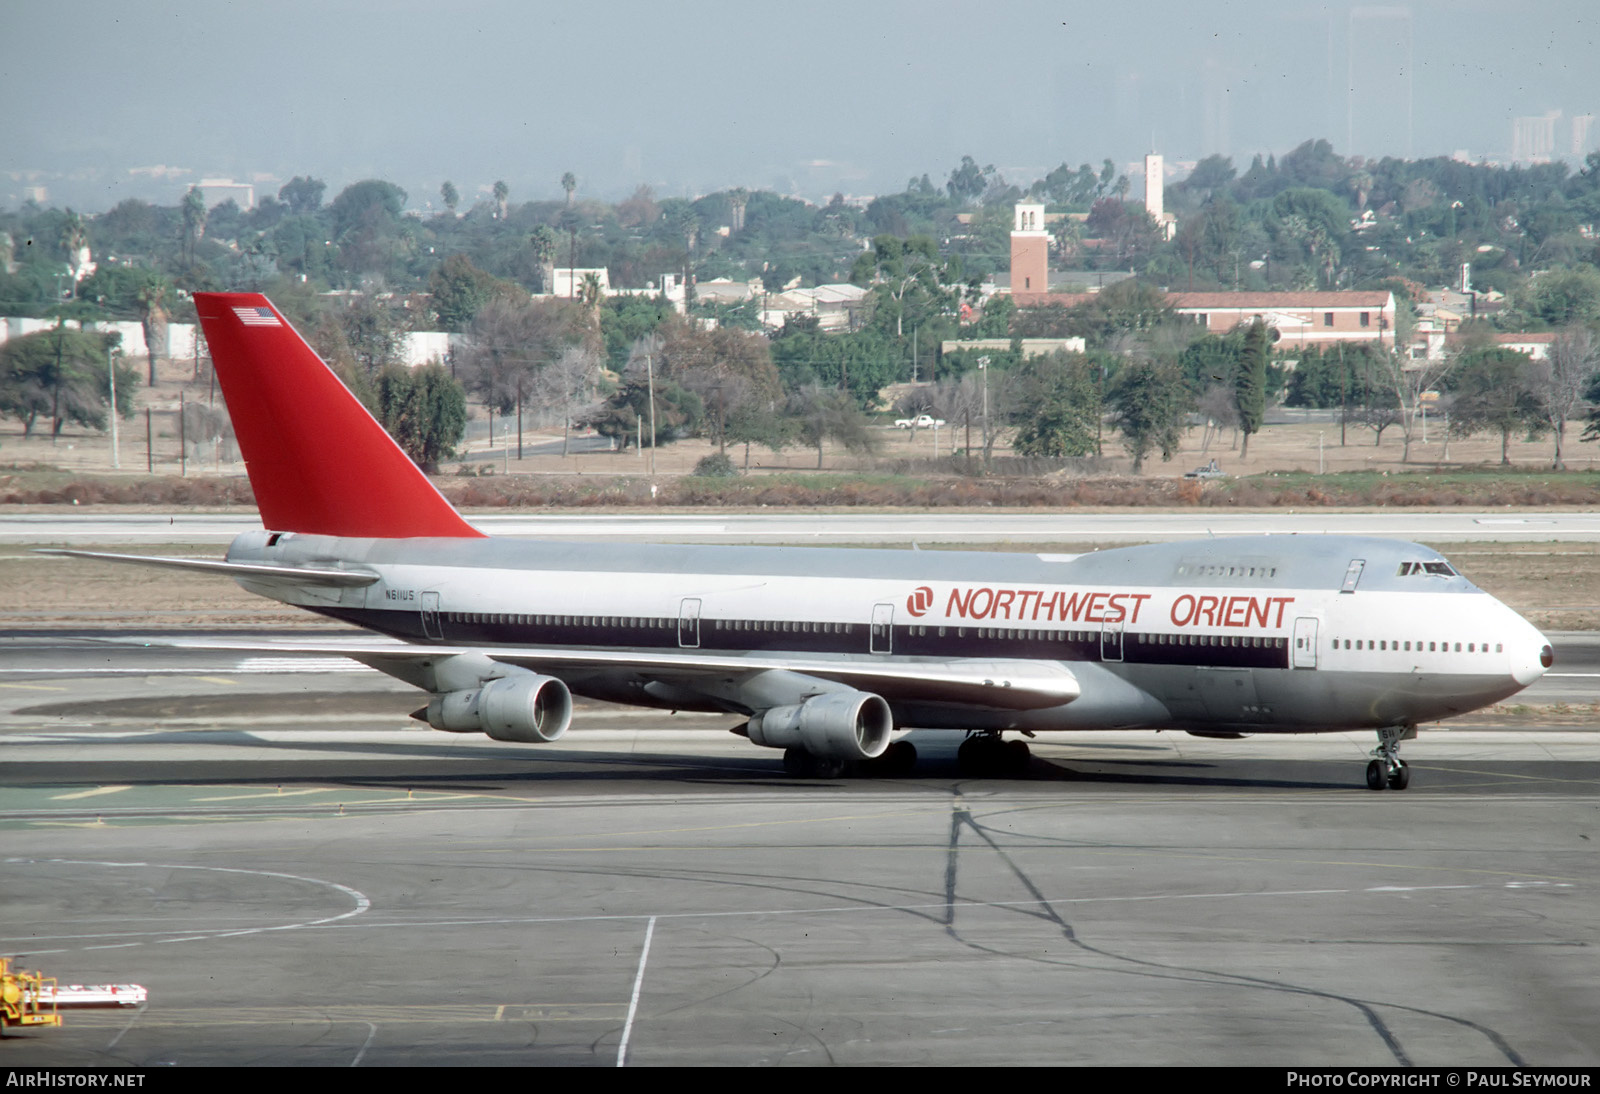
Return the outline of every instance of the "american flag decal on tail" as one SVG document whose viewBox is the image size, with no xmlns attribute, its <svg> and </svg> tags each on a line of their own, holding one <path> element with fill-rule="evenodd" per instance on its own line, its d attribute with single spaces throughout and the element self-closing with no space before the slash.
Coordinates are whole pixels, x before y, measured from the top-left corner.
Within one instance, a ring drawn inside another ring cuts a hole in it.
<svg viewBox="0 0 1600 1094">
<path fill-rule="evenodd" d="M 247 326 L 265 326 L 275 327 L 283 325 L 272 310 L 267 307 L 233 307 L 233 311 L 243 324 Z"/>
</svg>

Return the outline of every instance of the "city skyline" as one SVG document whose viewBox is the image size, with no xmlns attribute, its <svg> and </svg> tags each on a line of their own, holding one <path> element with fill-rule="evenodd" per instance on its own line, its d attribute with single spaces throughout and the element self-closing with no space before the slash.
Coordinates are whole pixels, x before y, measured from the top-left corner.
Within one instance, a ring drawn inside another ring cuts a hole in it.
<svg viewBox="0 0 1600 1094">
<path fill-rule="evenodd" d="M 292 175 L 315 174 L 336 189 L 363 177 L 385 177 L 408 189 L 413 206 L 436 203 L 440 184 L 452 179 L 468 203 L 503 178 L 518 201 L 561 198 L 561 174 L 577 174 L 580 195 L 617 200 L 643 184 L 668 197 L 743 186 L 808 196 L 894 192 L 925 172 L 937 185 L 966 154 L 1024 186 L 1061 162 L 1133 164 L 1155 149 L 1172 165 L 1219 153 L 1245 168 L 1253 154 L 1280 154 L 1308 139 L 1328 139 L 1340 155 L 1423 157 L 1457 154 L 1503 162 L 1525 148 L 1520 119 L 1559 117 L 1550 155 L 1578 160 L 1599 135 L 1585 119 L 1600 111 L 1600 78 L 1592 64 L 1597 16 L 1577 0 L 1534 0 L 1510 14 L 1488 0 L 1423 0 L 1386 5 L 1248 0 L 1199 6 L 1159 0 L 1110 11 L 1086 3 L 1027 0 L 980 13 L 950 2 L 866 5 L 847 21 L 708 1 L 670 9 L 628 1 L 593 10 L 481 0 L 444 11 L 409 0 L 324 6 L 289 0 L 263 12 L 173 0 L 130 8 L 111 0 L 72 0 L 56 5 L 11 5 L 0 16 L 8 42 L 53 45 L 13 50 L 4 67 L 15 105 L 0 123 L 0 204 L 14 206 L 39 185 L 52 201 L 96 212 L 130 196 L 170 202 L 203 177 L 230 177 L 271 193 Z"/>
</svg>

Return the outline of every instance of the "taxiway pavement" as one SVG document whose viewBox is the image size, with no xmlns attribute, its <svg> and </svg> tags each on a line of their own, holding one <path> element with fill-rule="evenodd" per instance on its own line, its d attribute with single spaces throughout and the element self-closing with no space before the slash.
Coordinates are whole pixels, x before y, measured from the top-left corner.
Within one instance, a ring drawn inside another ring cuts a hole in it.
<svg viewBox="0 0 1600 1094">
<path fill-rule="evenodd" d="M 231 653 L 103 648 L 72 634 L 18 636 L 0 650 L 0 949 L 66 982 L 139 982 L 151 990 L 144 1009 L 69 1015 L 66 1026 L 6 1040 L 8 1065 L 519 1064 L 1596 1064 L 1600 1052 L 1600 734 L 1585 726 L 1429 729 L 1404 749 L 1416 775 L 1405 793 L 1364 790 L 1365 734 L 1213 742 L 1170 733 L 1072 735 L 1035 741 L 1033 762 L 1019 778 L 967 779 L 956 770 L 952 736 L 918 738 L 924 761 L 911 778 L 796 781 L 783 776 L 776 755 L 725 732 L 731 720 L 585 707 L 567 740 L 543 748 L 433 732 L 406 717 L 418 693 L 330 661 L 295 664 Z M 1564 663 L 1593 666 L 1592 656 L 1560 647 Z"/>
</svg>

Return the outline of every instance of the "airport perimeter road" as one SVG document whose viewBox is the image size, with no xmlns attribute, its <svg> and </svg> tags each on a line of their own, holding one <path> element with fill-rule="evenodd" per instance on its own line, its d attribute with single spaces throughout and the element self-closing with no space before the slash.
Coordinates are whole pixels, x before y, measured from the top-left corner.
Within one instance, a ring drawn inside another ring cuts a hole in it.
<svg viewBox="0 0 1600 1094">
<path fill-rule="evenodd" d="M 1336 533 L 1420 540 L 1431 543 L 1559 541 L 1600 543 L 1600 513 L 1419 512 L 1415 511 L 1358 512 L 1316 509 L 1302 512 L 1279 510 L 1262 513 L 1203 510 L 1169 513 L 1126 510 L 1111 513 L 930 511 L 886 514 L 791 511 L 756 514 L 700 512 L 690 514 L 476 513 L 467 516 L 481 530 L 496 536 L 658 540 L 675 542 L 782 543 L 1120 543 L 1235 535 Z M 254 514 L 23 514 L 0 517 L 0 543 L 226 542 L 241 531 L 261 527 Z"/>
<path fill-rule="evenodd" d="M 1372 793 L 1363 787 L 1367 734 L 1219 742 L 1153 732 L 1040 738 L 1020 778 L 961 778 L 949 735 L 917 739 L 925 761 L 911 778 L 798 781 L 783 777 L 777 755 L 726 733 L 733 720 L 584 706 L 567 740 L 541 748 L 427 730 L 408 718 L 418 693 L 326 661 L 299 673 L 234 654 L 84 655 L 67 642 L 0 677 L 0 950 L 67 983 L 139 982 L 151 990 L 142 1011 L 71 1014 L 64 1029 L 32 1031 L 5 1042 L 8 1066 L 253 1064 L 1061 1064 L 1594 1065 L 1600 1062 L 1600 732 L 1552 728 L 1427 730 L 1404 750 L 1416 773 L 1409 791 Z"/>
</svg>

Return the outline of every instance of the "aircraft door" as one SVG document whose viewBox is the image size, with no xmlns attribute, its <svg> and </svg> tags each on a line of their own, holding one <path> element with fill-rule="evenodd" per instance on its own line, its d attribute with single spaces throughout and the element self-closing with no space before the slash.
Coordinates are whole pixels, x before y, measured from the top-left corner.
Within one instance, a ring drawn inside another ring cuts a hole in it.
<svg viewBox="0 0 1600 1094">
<path fill-rule="evenodd" d="M 421 594 L 421 622 L 424 636 L 429 639 L 439 640 L 443 639 L 440 611 L 440 594 L 436 591 L 426 591 Z"/>
<path fill-rule="evenodd" d="M 1360 559 L 1350 561 L 1341 589 L 1341 593 L 1348 594 L 1354 593 L 1364 570 L 1365 561 Z"/>
<path fill-rule="evenodd" d="M 1296 669 L 1316 669 L 1318 662 L 1318 619 L 1311 617 L 1303 617 L 1295 619 L 1291 666 Z"/>
<path fill-rule="evenodd" d="M 1120 620 L 1114 622 L 1108 621 L 1102 623 L 1101 654 L 1101 660 L 1107 662 L 1123 662 L 1124 634 L 1124 622 Z"/>
<path fill-rule="evenodd" d="M 874 654 L 888 654 L 892 652 L 893 621 L 894 605 L 890 602 L 874 605 L 870 633 L 870 652 Z"/>
<path fill-rule="evenodd" d="M 678 630 L 678 645 L 683 648 L 700 648 L 700 620 L 701 600 L 697 598 L 685 598 L 681 603 Z"/>
</svg>

